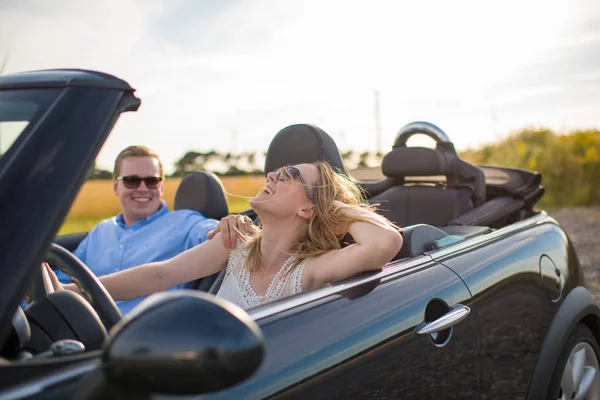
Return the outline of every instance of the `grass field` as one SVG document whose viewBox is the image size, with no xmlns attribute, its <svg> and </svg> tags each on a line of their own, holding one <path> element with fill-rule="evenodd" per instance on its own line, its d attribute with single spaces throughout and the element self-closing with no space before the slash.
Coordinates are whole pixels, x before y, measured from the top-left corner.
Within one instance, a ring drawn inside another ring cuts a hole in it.
<svg viewBox="0 0 600 400">
<path fill-rule="evenodd" d="M 89 231 L 95 224 L 104 219 L 117 214 L 121 211 L 118 199 L 113 193 L 111 180 L 89 180 L 84 185 L 70 210 L 66 219 L 59 232 L 60 235 L 85 231 Z M 225 188 L 230 212 L 235 213 L 249 209 L 249 200 L 264 186 L 265 178 L 259 174 L 250 176 L 222 177 L 221 179 Z M 168 178 L 165 182 L 165 189 L 164 198 L 172 211 L 173 209 L 174 197 L 181 178 Z"/>
</svg>

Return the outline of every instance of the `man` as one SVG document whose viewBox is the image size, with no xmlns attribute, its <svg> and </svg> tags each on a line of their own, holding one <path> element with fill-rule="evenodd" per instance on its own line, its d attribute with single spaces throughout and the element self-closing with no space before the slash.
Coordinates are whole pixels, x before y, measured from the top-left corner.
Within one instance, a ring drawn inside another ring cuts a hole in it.
<svg viewBox="0 0 600 400">
<path fill-rule="evenodd" d="M 122 151 L 115 160 L 113 176 L 113 191 L 120 201 L 122 213 L 102 221 L 94 227 L 74 251 L 74 255 L 86 264 L 98 277 L 150 262 L 166 260 L 207 240 L 207 233 L 217 226 L 218 221 L 206 218 L 201 213 L 190 210 L 179 210 L 170 212 L 165 201 L 161 199 L 164 189 L 164 173 L 162 164 L 157 154 L 143 146 L 130 146 Z M 116 302 L 124 316 L 145 298 Z M 57 270 L 57 274 L 61 282 L 69 282 L 68 276 Z M 186 287 L 179 285 L 168 290 Z"/>
</svg>

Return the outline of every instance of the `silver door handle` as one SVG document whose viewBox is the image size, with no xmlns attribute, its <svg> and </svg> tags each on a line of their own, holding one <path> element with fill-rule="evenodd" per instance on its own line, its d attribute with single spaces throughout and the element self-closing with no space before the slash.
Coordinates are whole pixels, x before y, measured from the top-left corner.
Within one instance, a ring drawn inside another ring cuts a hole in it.
<svg viewBox="0 0 600 400">
<path fill-rule="evenodd" d="M 448 312 L 438 319 L 429 323 L 425 322 L 421 323 L 416 329 L 416 333 L 419 335 L 426 335 L 445 330 L 451 327 L 466 318 L 471 311 L 470 307 L 461 304 L 457 304 L 451 308 Z"/>
</svg>

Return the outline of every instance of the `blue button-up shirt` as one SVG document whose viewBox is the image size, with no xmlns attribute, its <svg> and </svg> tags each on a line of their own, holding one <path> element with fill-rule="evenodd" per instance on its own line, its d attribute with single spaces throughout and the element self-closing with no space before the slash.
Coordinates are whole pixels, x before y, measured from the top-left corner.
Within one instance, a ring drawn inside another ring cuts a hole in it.
<svg viewBox="0 0 600 400">
<path fill-rule="evenodd" d="M 131 226 L 126 226 L 122 214 L 102 221 L 93 228 L 73 253 L 91 269 L 95 275 L 101 276 L 132 268 L 139 265 L 152 262 L 167 260 L 208 239 L 206 234 L 217 225 L 218 221 L 204 217 L 201 213 L 189 210 L 179 210 L 170 212 L 164 201 L 161 208 L 154 214 L 144 219 L 138 220 Z M 139 298 L 116 302 L 123 315 L 127 313 L 145 298 Z M 70 282 L 69 278 L 62 271 L 57 271 L 57 275 L 60 281 L 64 283 Z M 167 290 L 179 289 L 187 287 L 190 283 L 178 285 Z"/>
</svg>

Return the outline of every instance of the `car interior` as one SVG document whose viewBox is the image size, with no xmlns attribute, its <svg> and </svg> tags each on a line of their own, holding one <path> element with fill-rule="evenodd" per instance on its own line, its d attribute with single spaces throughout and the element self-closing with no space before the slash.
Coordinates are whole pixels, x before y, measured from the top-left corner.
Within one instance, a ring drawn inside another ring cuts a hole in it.
<svg viewBox="0 0 600 400">
<path fill-rule="evenodd" d="M 404 246 L 393 260 L 409 258 L 483 234 L 534 215 L 533 205 L 544 195 L 540 174 L 522 170 L 490 166 L 476 166 L 460 159 L 453 144 L 441 129 L 427 122 L 414 122 L 403 127 L 399 132 L 389 152 L 384 156 L 381 167 L 384 177 L 381 181 L 367 182 L 354 181 L 364 190 L 365 197 L 377 206 L 377 211 L 403 229 Z M 294 124 L 280 130 L 271 141 L 266 154 L 264 171 L 272 171 L 282 166 L 309 162 L 326 161 L 341 173 L 350 176 L 343 163 L 341 154 L 333 138 L 322 129 L 312 124 Z M 182 180 L 175 195 L 174 209 L 191 209 L 218 220 L 229 214 L 225 191 L 220 179 L 213 173 L 201 171 L 187 174 Z M 216 294 L 225 272 L 221 272 L 197 281 L 194 288 Z M 55 242 L 72 252 L 87 233 L 79 233 L 56 238 Z M 424 134 L 436 140 L 436 148 L 407 146 L 408 139 L 416 134 Z M 260 222 L 252 210 L 243 213 Z M 352 238 L 345 238 L 344 242 L 349 242 Z"/>
<path fill-rule="evenodd" d="M 363 190 L 368 201 L 377 204 L 380 213 L 401 227 L 404 243 L 394 260 L 410 258 L 487 233 L 536 214 L 533 207 L 544 193 L 540 174 L 528 171 L 490 166 L 476 166 L 460 159 L 453 145 L 443 131 L 430 123 L 416 122 L 401 129 L 390 151 L 384 156 L 381 168 L 384 178 L 375 182 L 356 182 Z M 77 295 L 70 292 L 49 293 L 44 287 L 44 273 L 31 290 L 33 303 L 23 310 L 19 309 L 15 316 L 11 339 L 0 352 L 0 356 L 9 359 L 20 358 L 25 350 L 38 358 L 62 338 L 76 338 L 89 350 L 98 350 L 106 336 L 106 318 L 99 318 L 90 304 Z M 276 134 L 267 151 L 264 171 L 271 171 L 286 165 L 319 161 L 326 161 L 341 173 L 348 175 L 338 148 L 331 136 L 317 126 L 308 124 L 297 124 L 286 127 Z M 193 172 L 183 178 L 176 192 L 174 209 L 194 209 L 210 218 L 221 219 L 229 214 L 224 188 L 219 178 L 211 172 Z M 215 294 L 219 289 L 225 270 L 194 282 L 195 289 Z M 406 142 L 413 134 L 426 134 L 436 141 L 436 148 L 408 147 Z M 55 243 L 72 252 L 87 233 L 79 233 L 57 237 Z M 22 328 L 24 319 L 29 322 L 29 331 Z M 244 213 L 259 222 L 251 210 Z M 351 242 L 351 237 L 346 237 L 343 242 Z"/>
</svg>

